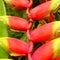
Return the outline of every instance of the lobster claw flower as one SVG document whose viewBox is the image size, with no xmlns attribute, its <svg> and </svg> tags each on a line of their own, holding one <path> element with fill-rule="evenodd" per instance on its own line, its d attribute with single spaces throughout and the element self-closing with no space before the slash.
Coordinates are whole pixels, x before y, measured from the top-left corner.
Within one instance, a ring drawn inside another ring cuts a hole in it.
<svg viewBox="0 0 60 60">
<path fill-rule="evenodd" d="M 29 25 L 28 21 L 22 18 L 21 18 L 14 16 L 0 16 L 0 19 L 4 20 L 2 21 L 4 22 L 12 29 L 19 31 L 26 31 L 28 27 L 28 23 Z"/>
<path fill-rule="evenodd" d="M 55 12 L 58 8 L 60 4 L 60 0 L 50 0 L 52 1 L 48 1 L 41 4 L 37 6 L 30 11 L 31 17 L 33 19 L 37 21 L 38 21 L 46 17 L 51 13 L 49 12 Z"/>
<path fill-rule="evenodd" d="M 60 38 L 56 38 L 58 39 L 55 39 L 45 44 L 44 44 L 41 46 L 33 53 L 32 58 L 34 60 L 54 60 L 52 59 L 60 57 L 60 46 L 59 48 L 60 44 Z"/>
<path fill-rule="evenodd" d="M 29 44 L 28 44 L 25 42 L 16 38 L 5 37 L 1 37 L 3 38 L 0 38 L 0 46 L 2 46 L 5 50 L 6 51 L 10 53 L 15 53 L 17 55 L 27 55 L 29 50 Z"/>
<path fill-rule="evenodd" d="M 31 32 L 30 31 L 29 29 L 27 32 L 27 37 L 28 37 L 30 41 L 34 42 L 38 42 L 47 41 L 55 38 L 60 37 L 60 21 L 54 21 L 56 22 L 51 22 L 43 25 L 39 27 L 38 27 Z"/>
<path fill-rule="evenodd" d="M 10 5 L 14 8 L 18 10 L 22 10 L 27 8 L 29 3 L 30 3 L 29 0 L 17 0 L 19 1 L 15 0 L 4 0 L 6 3 Z"/>
</svg>

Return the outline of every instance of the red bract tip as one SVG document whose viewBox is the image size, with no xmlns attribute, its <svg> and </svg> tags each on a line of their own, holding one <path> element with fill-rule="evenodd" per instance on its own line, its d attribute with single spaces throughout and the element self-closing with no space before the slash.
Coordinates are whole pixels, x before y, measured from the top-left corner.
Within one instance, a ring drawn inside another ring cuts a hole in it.
<svg viewBox="0 0 60 60">
<path fill-rule="evenodd" d="M 11 52 L 21 55 L 27 55 L 29 52 L 29 45 L 25 42 L 21 40 L 14 38 L 8 38 L 8 43 L 10 52 Z"/>
<path fill-rule="evenodd" d="M 11 0 L 11 3 L 13 7 L 19 10 L 21 10 L 26 9 L 29 3 L 29 1 L 27 0 L 17 0 L 19 1 L 15 0 Z"/>
<path fill-rule="evenodd" d="M 57 57 L 60 57 L 59 53 L 60 55 L 59 51 L 60 53 L 60 47 L 59 46 L 60 42 L 60 38 L 56 38 L 56 39 L 49 41 L 51 42 L 46 43 L 41 46 L 33 53 L 32 58 L 34 60 L 51 60 L 56 59 L 54 58 L 60 59 L 60 58 Z"/>
<path fill-rule="evenodd" d="M 4 0 L 6 3 L 12 6 L 12 8 L 14 8 L 18 10 L 23 10 L 28 8 L 26 7 L 31 8 L 32 6 L 32 0 Z"/>
<path fill-rule="evenodd" d="M 47 1 L 47 2 L 41 4 L 31 10 L 30 12 L 32 19 L 37 20 L 39 20 L 45 17 L 50 11 L 50 9 L 51 1 Z"/>
<path fill-rule="evenodd" d="M 53 56 L 53 49 L 54 51 L 53 46 L 53 42 L 52 41 L 50 42 L 45 44 L 41 46 L 33 53 L 32 58 L 34 60 L 51 60 Z"/>
<path fill-rule="evenodd" d="M 53 27 L 53 23 L 49 23 L 44 25 L 43 25 L 35 29 L 30 33 L 29 29 L 28 31 L 27 29 L 27 36 L 30 41 L 35 42 L 41 42 L 47 40 L 51 37 L 52 33 L 53 28 L 52 30 Z"/>
<path fill-rule="evenodd" d="M 10 28 L 20 31 L 26 31 L 28 27 L 29 24 L 28 21 L 22 18 L 21 18 L 14 16 L 9 16 L 9 24 Z"/>
</svg>

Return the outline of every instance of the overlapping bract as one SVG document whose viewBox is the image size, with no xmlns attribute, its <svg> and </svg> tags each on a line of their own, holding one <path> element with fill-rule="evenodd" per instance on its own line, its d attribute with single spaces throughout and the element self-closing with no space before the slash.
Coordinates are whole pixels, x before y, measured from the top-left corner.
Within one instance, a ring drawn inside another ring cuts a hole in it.
<svg viewBox="0 0 60 60">
<path fill-rule="evenodd" d="M 56 21 L 54 22 L 48 23 L 41 26 L 35 29 L 30 33 L 31 32 L 27 31 L 27 36 L 29 39 L 30 40 L 34 42 L 40 42 L 50 40 L 55 38 L 60 37 L 59 33 L 60 27 L 60 21 Z"/>
<path fill-rule="evenodd" d="M 29 0 L 17 0 L 19 1 L 15 0 L 4 0 L 6 3 L 10 5 L 14 8 L 19 10 L 23 10 L 27 8 L 29 3 Z"/>
<path fill-rule="evenodd" d="M 28 29 L 29 27 L 28 28 L 29 24 L 28 21 L 25 20 L 25 19 L 13 16 L 0 16 L 0 18 L 5 19 L 4 23 L 5 22 L 11 29 L 13 29 L 21 31 L 27 31 L 27 36 L 31 43 L 32 42 L 40 42 L 50 40 L 51 40 L 53 41 L 47 42 L 49 43 L 44 44 L 40 47 L 33 53 L 32 58 L 31 56 L 27 56 L 29 57 L 29 60 L 32 60 L 30 59 L 35 60 L 49 60 L 60 57 L 59 53 L 60 55 L 60 38 L 59 38 L 56 37 L 60 37 L 59 32 L 60 34 L 60 21 L 57 21 L 46 24 L 35 29 L 30 33 L 30 29 Z M 28 19 L 30 15 L 30 19 L 36 20 L 37 21 L 42 19 L 48 16 L 48 14 L 50 14 L 51 14 L 51 15 L 50 16 L 50 18 L 51 22 L 54 18 L 53 14 L 52 14 L 51 13 L 51 12 L 54 13 L 56 11 L 57 11 L 58 8 L 60 4 L 60 0 L 53 0 L 45 2 L 30 10 L 28 17 Z M 7 51 L 11 53 L 14 53 L 20 55 L 29 55 L 29 53 L 30 55 L 29 50 L 31 46 L 25 42 L 15 38 L 11 38 L 7 37 L 8 38 L 2 37 L 4 38 L 0 38 L 0 42 L 1 44 L 0 45 Z M 29 4 L 32 4 L 28 1 L 30 0 L 17 0 L 19 1 L 15 0 L 5 0 L 6 3 L 9 4 L 15 8 L 19 10 L 23 10 L 29 8 Z M 56 39 L 53 38 L 57 38 L 57 39 Z M 55 39 L 54 40 L 53 40 L 51 39 Z M 30 6 L 31 8 L 31 5 Z"/>
<path fill-rule="evenodd" d="M 52 12 L 56 11 L 58 8 L 60 4 L 60 0 L 50 0 L 52 1 L 48 1 L 41 4 L 37 6 L 30 11 L 31 17 L 32 19 L 37 20 L 37 21 L 42 19 L 46 17 Z"/>
<path fill-rule="evenodd" d="M 20 31 L 26 31 L 28 27 L 29 24 L 28 21 L 22 18 L 14 16 L 0 16 L 0 19 L 4 19 L 4 21 L 2 22 L 4 22 L 12 29 L 14 29 Z"/>
<path fill-rule="evenodd" d="M 1 42 L 0 47 L 1 45 L 3 49 L 4 48 L 7 52 L 11 53 L 15 53 L 15 54 L 24 56 L 28 54 L 29 48 L 29 44 L 23 41 L 16 38 L 5 37 L 1 37 L 3 38 L 0 38 L 0 44 Z"/>
<path fill-rule="evenodd" d="M 59 48 L 60 44 L 60 38 L 56 38 L 58 39 L 55 39 L 41 46 L 33 53 L 32 58 L 34 60 L 51 60 L 57 57 L 60 57 L 59 53 L 60 55 L 60 46 Z"/>
</svg>

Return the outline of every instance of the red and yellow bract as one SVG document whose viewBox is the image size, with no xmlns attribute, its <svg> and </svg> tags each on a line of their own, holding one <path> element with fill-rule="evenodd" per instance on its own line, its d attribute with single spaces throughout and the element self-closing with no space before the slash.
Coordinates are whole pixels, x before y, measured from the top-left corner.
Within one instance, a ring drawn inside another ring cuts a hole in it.
<svg viewBox="0 0 60 60">
<path fill-rule="evenodd" d="M 12 29 L 14 29 L 20 31 L 26 31 L 27 29 L 29 24 L 28 21 L 22 18 L 14 16 L 0 16 L 0 19 L 4 19 L 3 22 L 4 22 Z"/>
<path fill-rule="evenodd" d="M 60 4 L 60 0 L 50 0 L 52 1 L 48 1 L 41 4 L 37 6 L 30 11 L 31 17 L 32 19 L 37 21 L 41 20 L 46 17 L 48 17 L 51 12 L 55 13 L 53 12 L 56 11 L 58 8 Z"/>
<path fill-rule="evenodd" d="M 60 30 L 60 21 L 56 21 L 54 22 L 48 23 L 41 26 L 35 29 L 30 33 L 29 29 L 28 31 L 27 29 L 27 37 L 28 37 L 30 41 L 35 42 L 40 42 L 50 40 L 56 38 L 60 36 L 59 34 Z"/>
<path fill-rule="evenodd" d="M 18 10 L 22 10 L 27 9 L 28 5 L 29 7 L 29 9 L 32 5 L 32 2 L 31 1 L 33 0 L 17 0 L 19 1 L 15 0 L 4 0 L 6 3 L 10 5 L 14 8 Z M 31 5 L 29 5 L 30 3 Z"/>
<path fill-rule="evenodd" d="M 3 38 L 0 38 L 0 46 L 4 48 L 5 50 L 6 51 L 10 53 L 14 53 L 21 56 L 26 55 L 28 55 L 29 48 L 29 44 L 28 44 L 25 42 L 16 38 L 5 37 L 1 37 Z"/>
<path fill-rule="evenodd" d="M 60 44 L 60 38 L 56 38 L 58 39 L 55 39 L 45 44 L 44 44 L 37 49 L 33 54 L 32 56 L 32 60 L 50 60 L 55 58 L 60 57 L 60 46 L 59 48 Z"/>
</svg>

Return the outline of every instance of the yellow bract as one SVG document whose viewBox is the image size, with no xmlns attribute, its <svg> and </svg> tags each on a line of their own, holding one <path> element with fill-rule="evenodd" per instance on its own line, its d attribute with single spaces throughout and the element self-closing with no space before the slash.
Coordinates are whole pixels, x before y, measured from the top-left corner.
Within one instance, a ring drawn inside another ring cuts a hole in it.
<svg viewBox="0 0 60 60">
<path fill-rule="evenodd" d="M 56 11 L 58 8 L 60 4 L 60 0 L 52 0 L 50 8 L 51 11 Z"/>
<path fill-rule="evenodd" d="M 60 38 L 56 38 L 58 39 L 54 39 L 53 42 L 54 54 L 53 58 L 55 58 L 60 57 Z"/>
<path fill-rule="evenodd" d="M 3 21 L 6 25 L 6 22 L 9 26 L 9 20 L 8 16 L 0 16 L 0 21 Z"/>
<path fill-rule="evenodd" d="M 7 37 L 1 37 L 0 40 L 0 46 L 6 50 L 6 51 L 10 51 L 7 49 L 9 49 Z"/>
<path fill-rule="evenodd" d="M 58 36 L 60 36 L 60 21 L 56 21 L 51 24 L 53 24 L 52 27 L 52 35 L 50 39 L 53 39 L 57 37 Z"/>
<path fill-rule="evenodd" d="M 11 0 L 4 0 L 7 4 L 11 5 Z"/>
</svg>

